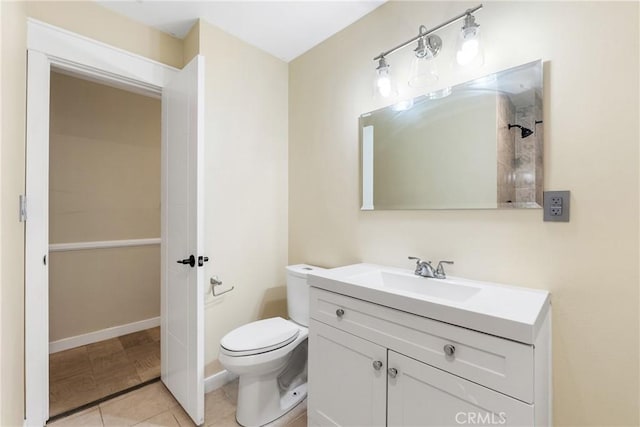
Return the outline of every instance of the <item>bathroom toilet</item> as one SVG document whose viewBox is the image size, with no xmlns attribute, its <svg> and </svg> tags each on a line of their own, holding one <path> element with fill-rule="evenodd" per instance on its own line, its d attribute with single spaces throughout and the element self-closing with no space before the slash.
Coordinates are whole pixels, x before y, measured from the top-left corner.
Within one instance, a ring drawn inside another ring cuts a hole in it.
<svg viewBox="0 0 640 427">
<path fill-rule="evenodd" d="M 307 344 L 309 317 L 309 293 L 307 281 L 307 273 L 321 268 L 301 264 L 287 267 L 287 303 L 290 320 L 277 317 L 256 321 L 242 326 L 228 333 L 221 339 L 219 359 L 222 365 L 230 372 L 239 376 L 238 397 L 236 417 L 238 423 L 244 426 L 260 426 L 270 423 L 286 414 L 305 398 L 307 393 Z"/>
</svg>

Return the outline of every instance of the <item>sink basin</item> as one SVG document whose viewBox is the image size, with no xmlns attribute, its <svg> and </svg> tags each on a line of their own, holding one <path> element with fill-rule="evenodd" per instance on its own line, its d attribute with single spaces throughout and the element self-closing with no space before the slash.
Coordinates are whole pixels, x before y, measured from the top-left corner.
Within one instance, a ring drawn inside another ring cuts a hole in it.
<svg viewBox="0 0 640 427">
<path fill-rule="evenodd" d="M 379 270 L 353 276 L 352 281 L 375 286 L 392 291 L 397 291 L 406 292 L 423 296 L 432 297 L 459 302 L 465 301 L 480 292 L 480 288 L 460 284 L 444 279 L 438 279 L 426 278 L 413 275 L 389 271 Z"/>
<path fill-rule="evenodd" d="M 446 279 L 435 279 L 416 276 L 412 270 L 373 264 L 361 263 L 323 270 L 315 270 L 308 275 L 308 282 L 311 287 L 339 294 L 455 325 L 529 344 L 533 344 L 550 304 L 550 295 L 547 291 L 504 285 L 452 276 Z M 320 304 L 316 309 L 322 311 L 325 307 Z"/>
</svg>

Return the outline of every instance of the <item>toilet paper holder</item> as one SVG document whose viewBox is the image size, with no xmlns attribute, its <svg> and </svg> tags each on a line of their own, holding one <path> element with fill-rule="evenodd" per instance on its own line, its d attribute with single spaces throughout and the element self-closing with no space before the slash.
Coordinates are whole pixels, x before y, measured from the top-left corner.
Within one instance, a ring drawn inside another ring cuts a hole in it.
<svg viewBox="0 0 640 427">
<path fill-rule="evenodd" d="M 210 278 L 211 290 L 213 296 L 215 297 L 220 296 L 234 290 L 234 286 L 224 291 L 217 293 L 216 292 L 216 287 L 221 287 L 223 283 L 218 277 L 219 276 L 214 276 Z"/>
</svg>

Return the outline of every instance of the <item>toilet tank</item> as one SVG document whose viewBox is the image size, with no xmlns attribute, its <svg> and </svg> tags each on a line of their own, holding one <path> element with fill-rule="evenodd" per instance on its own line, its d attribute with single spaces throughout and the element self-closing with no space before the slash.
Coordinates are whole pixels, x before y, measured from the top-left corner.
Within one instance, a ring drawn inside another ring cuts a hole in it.
<svg viewBox="0 0 640 427">
<path fill-rule="evenodd" d="M 312 271 L 317 270 L 325 270 L 321 268 L 304 264 L 299 264 L 286 267 L 287 273 L 287 301 L 288 313 L 291 320 L 303 326 L 308 327 L 309 323 L 309 287 L 307 281 L 307 274 Z"/>
</svg>

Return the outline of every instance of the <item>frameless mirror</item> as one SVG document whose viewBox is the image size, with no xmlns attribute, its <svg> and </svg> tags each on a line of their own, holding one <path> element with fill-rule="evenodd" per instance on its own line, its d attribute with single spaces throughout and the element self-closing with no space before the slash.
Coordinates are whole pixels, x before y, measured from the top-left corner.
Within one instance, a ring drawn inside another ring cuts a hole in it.
<svg viewBox="0 0 640 427">
<path fill-rule="evenodd" d="M 542 61 L 538 60 L 374 111 L 360 116 L 360 133 L 362 210 L 429 209 L 538 208 L 542 206 L 543 177 L 542 80 Z"/>
</svg>

